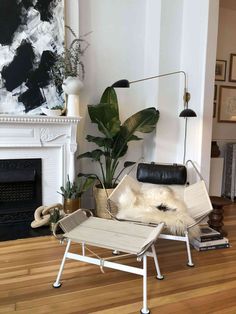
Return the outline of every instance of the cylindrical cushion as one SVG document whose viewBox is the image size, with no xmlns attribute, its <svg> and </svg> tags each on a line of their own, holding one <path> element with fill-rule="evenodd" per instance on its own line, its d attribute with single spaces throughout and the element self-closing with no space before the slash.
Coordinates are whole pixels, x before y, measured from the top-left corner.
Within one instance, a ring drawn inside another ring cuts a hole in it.
<svg viewBox="0 0 236 314">
<path fill-rule="evenodd" d="M 183 185 L 186 183 L 187 177 L 187 171 L 185 166 L 184 165 L 172 164 L 166 164 L 144 163 L 140 163 L 138 164 L 137 173 L 137 180 L 141 182 L 148 183 L 167 185 L 177 184 L 178 185 Z"/>
</svg>

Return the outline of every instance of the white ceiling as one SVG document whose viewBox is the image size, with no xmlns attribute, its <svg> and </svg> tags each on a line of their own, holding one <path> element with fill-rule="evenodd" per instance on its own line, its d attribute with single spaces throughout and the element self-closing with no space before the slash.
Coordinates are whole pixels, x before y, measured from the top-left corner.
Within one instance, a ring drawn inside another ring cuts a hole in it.
<svg viewBox="0 0 236 314">
<path fill-rule="evenodd" d="M 227 8 L 227 9 L 236 10 L 236 0 L 220 0 L 220 7 Z"/>
</svg>

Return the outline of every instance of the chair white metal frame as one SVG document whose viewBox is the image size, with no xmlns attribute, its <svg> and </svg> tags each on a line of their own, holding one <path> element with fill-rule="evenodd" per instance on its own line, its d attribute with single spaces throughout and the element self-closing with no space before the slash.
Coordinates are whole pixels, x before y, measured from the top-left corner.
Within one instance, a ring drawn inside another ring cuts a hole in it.
<svg viewBox="0 0 236 314">
<path fill-rule="evenodd" d="M 90 211 L 81 209 L 80 209 L 69 215 L 58 222 L 56 227 L 60 225 L 64 233 L 61 237 L 56 234 L 56 228 L 54 230 L 54 235 L 58 238 L 62 238 L 67 241 L 67 243 L 65 251 L 56 280 L 53 285 L 54 288 L 58 288 L 62 285 L 60 281 L 65 263 L 66 259 L 71 259 L 88 263 L 99 266 L 103 272 L 103 267 L 106 267 L 143 276 L 143 305 L 141 311 L 142 314 L 146 314 L 150 313 L 147 303 L 147 256 L 153 256 L 158 279 L 164 278 L 161 274 L 154 244 L 161 232 L 164 226 L 164 222 L 156 226 L 146 226 L 135 224 L 131 222 L 122 222 L 93 217 Z M 117 257 L 103 258 L 100 257 L 87 247 L 89 245 L 123 252 L 127 254 L 118 257 L 118 258 L 132 255 L 136 255 L 138 261 L 143 261 L 143 265 L 142 268 L 126 265 L 109 260 L 117 258 Z M 70 247 L 72 242 L 80 243 L 82 247 L 81 255 L 69 252 Z M 86 248 L 89 252 L 94 254 L 96 258 L 88 256 L 86 256 Z M 90 217 L 86 216 L 89 212 Z"/>
<path fill-rule="evenodd" d="M 195 219 L 195 223 L 188 226 L 184 232 L 184 235 L 174 235 L 166 232 L 160 234 L 159 238 L 165 239 L 185 242 L 187 251 L 187 264 L 190 268 L 194 266 L 192 259 L 190 246 L 189 235 L 189 230 L 201 222 L 206 218 L 213 209 L 203 178 L 198 170 L 192 161 L 188 160 L 186 163 L 186 168 L 190 164 L 193 168 L 200 180 L 193 184 L 189 185 L 187 184 L 183 186 L 183 199 L 187 206 L 189 214 Z M 108 198 L 108 210 L 113 219 L 119 220 L 111 213 L 111 209 L 110 202 L 117 203 L 119 195 L 124 192 L 127 185 L 131 187 L 134 191 L 138 192 L 140 188 L 140 183 L 128 175 L 125 175 L 119 184 L 113 192 Z M 171 188 L 174 189 L 174 186 L 171 185 Z M 153 224 L 151 220 L 149 224 Z M 141 222 L 136 221 L 137 224 Z M 145 182 L 141 184 L 146 184 Z"/>
</svg>

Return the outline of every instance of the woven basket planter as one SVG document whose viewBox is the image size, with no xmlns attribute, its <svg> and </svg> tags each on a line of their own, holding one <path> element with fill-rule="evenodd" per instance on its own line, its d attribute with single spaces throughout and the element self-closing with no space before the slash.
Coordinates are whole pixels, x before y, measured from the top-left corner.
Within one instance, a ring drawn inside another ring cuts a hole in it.
<svg viewBox="0 0 236 314">
<path fill-rule="evenodd" d="M 106 189 L 106 190 L 102 188 L 94 187 L 94 196 L 96 204 L 96 215 L 101 218 L 111 219 L 111 217 L 107 211 L 108 207 L 108 203 L 107 200 L 108 196 L 112 193 L 114 189 Z M 111 211 L 112 215 L 116 215 L 117 213 L 117 208 L 113 203 L 112 205 L 110 201 Z"/>
</svg>

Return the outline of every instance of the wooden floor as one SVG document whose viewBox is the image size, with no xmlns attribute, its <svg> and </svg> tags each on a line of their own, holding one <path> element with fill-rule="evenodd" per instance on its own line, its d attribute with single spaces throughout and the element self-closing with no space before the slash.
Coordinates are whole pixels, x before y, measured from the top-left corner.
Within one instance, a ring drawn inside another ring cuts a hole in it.
<svg viewBox="0 0 236 314">
<path fill-rule="evenodd" d="M 52 237 L 46 237 L 0 242 L 0 313 L 11 313 L 15 312 L 19 314 L 28 313 L 36 314 L 53 313 L 62 314 L 71 313 L 88 313 L 117 314 L 138 313 L 142 305 L 142 277 L 113 270 L 106 269 L 103 275 L 98 267 L 73 261 L 67 261 L 63 275 L 63 286 L 59 289 L 52 288 L 64 250 L 65 245 L 61 245 Z M 236 313 L 236 205 L 225 208 L 225 229 L 228 233 L 232 248 L 203 252 L 198 252 L 192 249 L 195 268 L 186 267 L 186 256 L 184 244 L 165 240 L 159 241 L 158 248 L 160 266 L 165 278 L 162 282 L 155 279 L 154 265 L 152 259 L 148 259 L 148 304 L 153 314 L 192 313 L 196 314 L 215 313 L 219 314 Z M 104 257 L 108 251 L 94 248 L 95 252 Z M 131 265 L 138 265 L 135 259 L 130 258 L 126 261 Z M 74 252 L 79 249 L 78 245 L 73 245 Z"/>
</svg>

